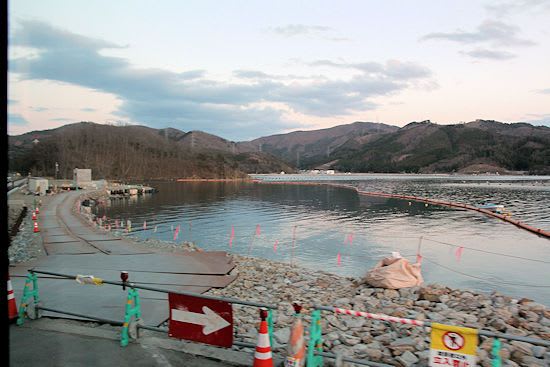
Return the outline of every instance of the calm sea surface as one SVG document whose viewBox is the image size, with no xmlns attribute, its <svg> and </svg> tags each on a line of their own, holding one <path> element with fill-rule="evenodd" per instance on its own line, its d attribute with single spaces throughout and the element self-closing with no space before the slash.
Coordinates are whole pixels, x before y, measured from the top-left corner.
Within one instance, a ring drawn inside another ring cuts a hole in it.
<svg viewBox="0 0 550 367">
<path fill-rule="evenodd" d="M 199 182 L 195 183 L 158 182 L 149 184 L 159 189 L 158 193 L 130 199 L 113 200 L 105 206 L 97 207 L 97 214 L 116 219 L 131 219 L 135 236 L 173 241 L 175 229 L 179 227 L 178 242 L 191 240 L 206 250 L 221 250 L 284 262 L 294 262 L 302 266 L 359 278 L 379 260 L 396 250 L 414 262 L 419 246 L 423 259 L 423 275 L 426 282 L 484 291 L 496 290 L 518 298 L 525 297 L 550 305 L 550 241 L 505 222 L 473 212 L 440 207 L 401 200 L 359 196 L 354 190 L 325 186 L 278 185 L 235 182 L 218 183 Z M 363 175 L 342 178 L 363 190 L 399 193 L 476 204 L 488 201 L 503 205 L 518 219 L 539 228 L 550 230 L 550 177 L 381 175 Z M 337 262 L 339 252 L 342 263 Z M 142 229 L 146 220 L 147 230 Z M 233 227 L 234 237 L 230 241 Z"/>
</svg>

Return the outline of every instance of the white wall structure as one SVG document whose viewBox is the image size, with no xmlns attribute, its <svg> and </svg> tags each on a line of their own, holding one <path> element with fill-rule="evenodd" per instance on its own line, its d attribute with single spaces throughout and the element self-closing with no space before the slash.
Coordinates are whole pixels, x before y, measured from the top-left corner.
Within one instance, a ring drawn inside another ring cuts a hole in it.
<svg viewBox="0 0 550 367">
<path fill-rule="evenodd" d="M 90 169 L 81 169 L 75 168 L 73 172 L 73 179 L 76 184 L 80 186 L 87 186 L 91 184 L 92 182 L 92 170 Z"/>
<path fill-rule="evenodd" d="M 29 183 L 28 187 L 30 192 L 41 195 L 46 195 L 46 190 L 48 190 L 48 187 L 49 183 L 47 179 L 41 178 L 36 178 L 34 177 L 29 179 Z"/>
</svg>

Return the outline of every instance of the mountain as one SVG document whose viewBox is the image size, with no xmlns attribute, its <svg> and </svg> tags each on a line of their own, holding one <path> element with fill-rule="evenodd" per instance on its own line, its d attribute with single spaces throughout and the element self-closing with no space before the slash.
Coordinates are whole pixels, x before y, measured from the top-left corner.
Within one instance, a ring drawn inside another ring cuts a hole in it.
<svg viewBox="0 0 550 367">
<path fill-rule="evenodd" d="M 395 126 L 378 123 L 368 122 L 355 122 L 350 124 L 342 125 L 324 129 L 308 131 L 296 131 L 285 134 L 281 134 L 263 137 L 247 142 L 242 142 L 237 144 L 238 150 L 243 152 L 260 151 L 272 154 L 297 167 L 310 167 L 330 161 L 334 151 L 341 148 L 357 148 L 384 134 L 396 131 L 400 128 Z"/>
<path fill-rule="evenodd" d="M 489 120 L 477 120 L 466 124 L 440 125 L 427 121 L 411 123 L 396 131 L 379 136 L 357 148 L 348 148 L 344 146 L 334 152 L 332 168 L 344 171 L 365 172 L 417 172 L 422 173 L 445 172 L 472 172 L 489 170 L 500 171 L 526 171 L 530 173 L 550 174 L 550 128 L 523 123 L 507 124 Z"/>
<path fill-rule="evenodd" d="M 8 151 L 11 170 L 53 176 L 56 160 L 60 166 L 60 177 L 71 177 L 73 167 L 93 168 L 94 177 L 116 178 L 241 177 L 248 173 L 293 172 L 295 166 L 302 168 L 332 168 L 340 171 L 365 172 L 413 172 L 426 173 L 460 172 L 464 173 L 522 171 L 534 174 L 550 174 L 550 128 L 522 123 L 507 124 L 491 120 L 481 120 L 451 125 L 439 125 L 428 121 L 410 123 L 404 127 L 368 122 L 357 122 L 325 129 L 293 132 L 268 136 L 245 142 L 234 142 L 200 131 L 186 132 L 171 128 L 159 130 L 143 126 L 113 126 L 85 122 L 68 125 L 56 129 L 32 132 L 17 136 L 10 136 Z"/>
<path fill-rule="evenodd" d="M 136 125 L 116 126 L 82 122 L 60 127 L 56 129 L 30 132 L 22 135 L 8 137 L 8 151 L 10 171 L 29 172 L 38 176 L 55 176 L 55 162 L 59 163 L 59 177 L 70 178 L 75 167 L 92 169 L 94 177 L 123 179 L 180 178 L 188 177 L 205 178 L 229 178 L 244 177 L 247 173 L 292 172 L 292 167 L 270 154 L 259 152 L 233 153 L 235 144 L 219 137 L 201 132 L 185 132 L 171 128 L 160 130 Z"/>
</svg>

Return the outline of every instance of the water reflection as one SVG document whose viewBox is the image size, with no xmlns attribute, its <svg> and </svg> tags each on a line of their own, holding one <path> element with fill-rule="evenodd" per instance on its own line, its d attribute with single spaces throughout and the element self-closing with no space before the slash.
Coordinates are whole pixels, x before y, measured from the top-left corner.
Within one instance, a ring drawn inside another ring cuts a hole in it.
<svg viewBox="0 0 550 367">
<path fill-rule="evenodd" d="M 352 190 L 323 186 L 271 185 L 231 182 L 183 183 L 154 183 L 159 192 L 147 198 L 138 196 L 134 202 L 118 200 L 112 202 L 111 207 L 99 208 L 98 214 L 112 218 L 131 219 L 134 227 L 139 228 L 145 219 L 149 229 L 136 231 L 135 235 L 172 241 L 175 227 L 180 226 L 178 241 L 192 240 L 205 249 L 223 250 L 287 262 L 293 260 L 301 265 L 349 276 L 361 276 L 381 258 L 393 251 L 399 251 L 413 260 L 420 244 L 424 259 L 423 274 L 426 281 L 484 290 L 497 289 L 518 297 L 528 297 L 550 304 L 550 264 L 474 251 L 476 249 L 533 259 L 550 259 L 550 242 L 507 223 L 472 212 L 441 207 L 403 200 L 360 196 Z M 550 229 L 550 188 L 546 185 L 493 185 L 432 180 L 400 180 L 358 181 L 353 184 L 375 191 L 399 193 L 472 203 L 489 199 L 510 209 L 515 217 L 542 228 Z M 459 260 L 454 256 L 460 245 L 466 248 Z M 229 240 L 232 226 L 236 234 L 229 249 Z M 340 251 L 343 265 L 337 266 L 336 258 Z M 294 244 L 292 232 L 296 225 L 296 240 Z M 261 227 L 260 236 L 256 235 L 256 225 Z M 351 233 L 354 241 L 346 241 Z"/>
</svg>

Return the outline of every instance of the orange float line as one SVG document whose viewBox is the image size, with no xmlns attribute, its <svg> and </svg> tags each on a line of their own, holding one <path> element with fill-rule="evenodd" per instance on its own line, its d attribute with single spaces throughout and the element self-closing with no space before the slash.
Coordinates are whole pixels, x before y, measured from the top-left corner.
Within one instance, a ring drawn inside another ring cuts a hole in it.
<svg viewBox="0 0 550 367">
<path fill-rule="evenodd" d="M 260 180 L 253 180 L 253 182 L 265 184 L 296 185 L 317 186 L 321 186 L 321 185 L 344 188 L 355 190 L 358 194 L 367 196 L 391 198 L 401 199 L 427 203 L 435 205 L 454 207 L 478 212 L 501 220 L 515 225 L 520 228 L 544 237 L 550 238 L 550 232 L 539 228 L 534 227 L 504 215 L 496 213 L 467 204 L 435 200 L 432 199 L 407 195 L 393 194 L 381 192 L 374 192 L 362 191 L 353 186 L 341 184 L 321 183 L 299 182 L 268 182 Z"/>
</svg>

